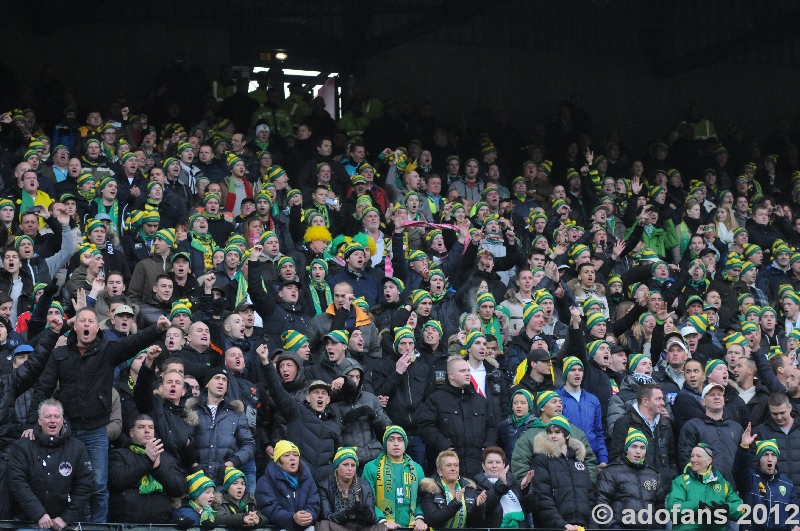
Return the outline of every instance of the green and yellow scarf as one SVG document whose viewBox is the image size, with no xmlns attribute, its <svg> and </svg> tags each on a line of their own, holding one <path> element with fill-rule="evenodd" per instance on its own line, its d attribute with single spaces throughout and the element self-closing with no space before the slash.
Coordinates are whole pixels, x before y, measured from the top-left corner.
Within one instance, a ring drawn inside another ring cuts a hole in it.
<svg viewBox="0 0 800 531">
<path fill-rule="evenodd" d="M 322 281 L 312 280 L 310 288 L 311 296 L 317 314 L 323 313 L 333 301 L 331 289 L 329 284 L 323 280 Z M 324 292 L 325 296 L 325 301 L 321 301 L 319 295 L 320 290 Z"/>
<path fill-rule="evenodd" d="M 392 463 L 387 454 L 383 451 L 379 457 L 378 473 L 376 475 L 376 505 L 385 515 L 394 515 L 392 521 L 399 523 L 397 509 L 394 505 L 396 486 L 391 470 Z M 410 522 L 413 522 L 415 518 L 417 502 L 418 485 L 404 483 L 403 481 L 402 485 L 410 502 Z M 403 480 L 407 476 L 414 477 L 414 474 L 408 473 L 406 471 L 414 472 L 414 468 L 409 457 L 404 455 L 403 471 Z M 420 479 L 416 478 L 416 483 Z M 391 495 L 387 498 L 387 493 Z"/>
<path fill-rule="evenodd" d="M 200 516 L 200 520 L 202 524 L 202 522 L 211 521 L 211 522 L 215 521 L 215 510 L 211 507 L 202 507 L 197 504 L 194 500 L 190 500 L 189 503 L 190 507 L 197 512 Z"/>
<path fill-rule="evenodd" d="M 140 494 L 146 495 L 164 491 L 161 483 L 156 480 L 150 473 L 140 479 L 139 488 Z M 137 455 L 146 455 L 145 449 L 139 446 L 134 445 L 130 445 L 129 449 Z"/>
<path fill-rule="evenodd" d="M 467 513 L 466 496 L 462 494 L 461 506 L 456 514 L 449 520 L 445 526 L 446 528 L 455 529 L 462 529 L 466 527 Z M 451 493 L 446 485 L 442 482 L 442 486 L 444 490 L 446 502 L 449 504 L 454 497 L 455 493 Z M 460 482 L 456 482 L 455 491 L 462 490 Z"/>
<path fill-rule="evenodd" d="M 191 239 L 191 247 L 196 250 L 200 251 L 203 255 L 204 261 L 204 269 L 213 269 L 213 255 L 216 248 L 212 235 L 207 234 L 203 235 L 199 234 L 194 231 L 190 231 Z"/>
</svg>

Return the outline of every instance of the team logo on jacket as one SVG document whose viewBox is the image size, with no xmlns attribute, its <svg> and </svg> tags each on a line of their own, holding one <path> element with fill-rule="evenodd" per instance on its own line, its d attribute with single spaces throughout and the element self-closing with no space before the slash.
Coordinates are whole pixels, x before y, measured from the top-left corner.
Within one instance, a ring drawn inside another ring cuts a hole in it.
<svg viewBox="0 0 800 531">
<path fill-rule="evenodd" d="M 576 462 L 575 464 L 575 468 L 578 470 L 584 470 L 585 468 L 584 464 L 580 462 Z"/>
<path fill-rule="evenodd" d="M 779 490 L 782 496 L 785 496 L 786 494 L 786 487 L 782 485 L 780 487 L 779 485 Z"/>
<path fill-rule="evenodd" d="M 72 473 L 72 465 L 68 462 L 64 462 L 60 463 L 58 468 L 59 472 L 62 476 L 67 477 L 71 475 Z"/>
<path fill-rule="evenodd" d="M 713 486 L 713 490 L 717 493 L 719 493 L 721 491 L 721 487 L 718 483 Z"/>
<path fill-rule="evenodd" d="M 653 491 L 657 490 L 658 486 L 658 484 L 657 480 L 646 480 L 643 485 L 645 489 L 649 491 Z"/>
</svg>

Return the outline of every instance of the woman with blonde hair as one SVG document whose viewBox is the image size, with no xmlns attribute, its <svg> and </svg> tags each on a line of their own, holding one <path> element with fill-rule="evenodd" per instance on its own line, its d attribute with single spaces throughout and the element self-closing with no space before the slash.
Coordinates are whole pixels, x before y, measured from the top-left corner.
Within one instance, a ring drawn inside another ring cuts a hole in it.
<svg viewBox="0 0 800 531">
<path fill-rule="evenodd" d="M 717 209 L 714 217 L 714 221 L 716 226 L 717 236 L 725 245 L 733 244 L 734 236 L 733 232 L 738 226 L 731 207 L 729 204 L 723 203 Z"/>
</svg>

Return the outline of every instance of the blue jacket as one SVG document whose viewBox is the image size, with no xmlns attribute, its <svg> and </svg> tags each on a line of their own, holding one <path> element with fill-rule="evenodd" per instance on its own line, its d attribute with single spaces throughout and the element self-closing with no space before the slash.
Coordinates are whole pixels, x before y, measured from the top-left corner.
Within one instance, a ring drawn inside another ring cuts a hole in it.
<svg viewBox="0 0 800 531">
<path fill-rule="evenodd" d="M 563 410 L 562 414 L 568 419 L 570 423 L 579 427 L 584 431 L 592 449 L 597 456 L 598 463 L 609 463 L 609 458 L 605 440 L 602 410 L 599 400 L 596 396 L 581 389 L 581 398 L 580 403 L 561 386 L 555 391 L 562 398 Z"/>
<path fill-rule="evenodd" d="M 305 529 L 294 522 L 293 515 L 300 510 L 304 510 L 313 515 L 315 521 L 319 518 L 321 505 L 318 489 L 311 475 L 311 468 L 308 462 L 301 459 L 299 482 L 296 488 L 292 488 L 285 477 L 281 468 L 273 461 L 268 461 L 264 475 L 258 480 L 255 494 L 257 505 L 268 519 L 271 525 L 281 529 L 299 531 Z"/>
<path fill-rule="evenodd" d="M 500 422 L 497 429 L 498 433 L 497 440 L 499 446 L 503 449 L 506 454 L 508 463 L 510 463 L 514 448 L 518 440 L 522 435 L 531 425 L 536 418 L 532 413 L 520 426 L 515 428 L 512 423 L 512 419 L 510 416 Z"/>
<path fill-rule="evenodd" d="M 332 290 L 338 282 L 345 282 L 351 285 L 356 298 L 363 296 L 371 307 L 385 301 L 383 294 L 383 286 L 381 280 L 378 276 L 363 271 L 358 275 L 345 266 L 327 280 Z"/>
<path fill-rule="evenodd" d="M 798 502 L 795 487 L 791 480 L 776 469 L 776 473 L 769 476 L 751 467 L 749 463 L 751 456 L 750 452 L 740 446 L 737 450 L 733 469 L 736 483 L 744 503 L 753 508 L 761 505 L 766 509 L 767 513 L 749 514 L 750 525 L 740 525 L 742 531 L 790 530 L 795 526 L 786 523 L 788 518 L 797 519 L 797 515 L 792 511 L 787 509 L 787 505 L 793 505 L 797 506 Z M 780 507 L 774 514 L 770 509 L 774 506 Z M 757 522 L 763 522 L 759 526 Z"/>
</svg>

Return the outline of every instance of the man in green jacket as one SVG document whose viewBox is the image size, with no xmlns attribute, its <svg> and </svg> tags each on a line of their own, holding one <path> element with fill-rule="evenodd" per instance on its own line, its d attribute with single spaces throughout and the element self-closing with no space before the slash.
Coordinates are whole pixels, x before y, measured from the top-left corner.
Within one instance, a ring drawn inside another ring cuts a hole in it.
<svg viewBox="0 0 800 531">
<path fill-rule="evenodd" d="M 384 451 L 375 459 L 364 465 L 363 478 L 372 486 L 376 506 L 375 511 L 379 523 L 385 524 L 388 530 L 413 527 L 413 531 L 426 531 L 428 527 L 424 520 L 422 508 L 417 502 L 417 493 L 420 481 L 425 477 L 422 468 L 405 453 L 408 441 L 405 431 L 401 426 L 392 425 L 386 428 L 383 438 Z"/>
<path fill-rule="evenodd" d="M 544 391 L 537 395 L 537 407 L 540 412 L 540 417 L 534 420 L 529 427 L 519 438 L 514 448 L 511 463 L 511 472 L 520 482 L 532 468 L 532 463 L 534 458 L 533 443 L 535 436 L 546 430 L 547 425 L 552 417 L 562 414 L 563 408 L 561 398 L 553 391 Z M 576 426 L 572 425 L 570 435 L 583 444 L 586 450 L 586 458 L 584 462 L 589 470 L 593 484 L 596 480 L 598 463 L 596 455 L 592 450 L 588 440 L 584 432 Z"/>
</svg>

